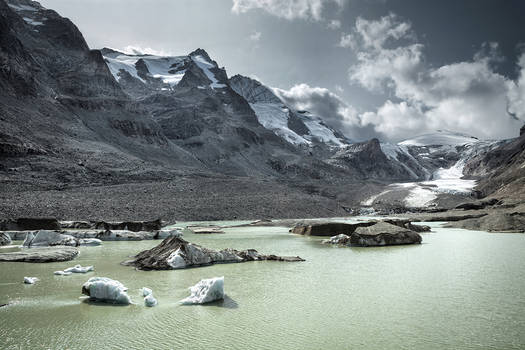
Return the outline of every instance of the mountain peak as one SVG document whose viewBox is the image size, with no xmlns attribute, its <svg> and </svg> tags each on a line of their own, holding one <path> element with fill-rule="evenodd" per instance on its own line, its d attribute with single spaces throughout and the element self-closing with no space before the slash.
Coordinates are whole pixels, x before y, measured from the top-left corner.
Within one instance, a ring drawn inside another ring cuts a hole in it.
<svg viewBox="0 0 525 350">
<path fill-rule="evenodd" d="M 188 56 L 193 57 L 197 56 L 201 56 L 207 60 L 207 61 L 211 63 L 213 61 L 205 50 L 200 48 L 197 48 L 197 49 L 190 53 Z"/>
</svg>

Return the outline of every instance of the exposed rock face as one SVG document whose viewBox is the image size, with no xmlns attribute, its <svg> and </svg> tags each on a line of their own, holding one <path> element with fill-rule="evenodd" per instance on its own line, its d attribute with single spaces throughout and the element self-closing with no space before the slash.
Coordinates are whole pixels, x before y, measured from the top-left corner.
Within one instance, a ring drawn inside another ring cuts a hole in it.
<svg viewBox="0 0 525 350">
<path fill-rule="evenodd" d="M 60 225 L 56 218 L 19 218 L 15 220 L 5 220 L 0 223 L 0 230 L 5 231 L 14 231 L 37 230 L 56 230 L 60 229 Z"/>
<path fill-rule="evenodd" d="M 241 251 L 233 249 L 226 249 L 219 251 L 212 250 L 186 241 L 178 237 L 169 237 L 159 245 L 149 250 L 144 251 L 136 255 L 134 259 L 125 262 L 122 264 L 134 266 L 143 270 L 164 270 L 188 268 L 215 264 L 218 263 L 234 263 L 261 260 L 267 260 L 286 261 L 291 262 L 304 260 L 298 257 L 284 257 L 272 255 L 263 255 L 252 249 Z"/>
<path fill-rule="evenodd" d="M 520 233 L 525 232 L 525 213 L 519 212 L 502 212 L 490 213 L 478 218 L 471 218 L 459 221 L 456 221 L 448 224 L 444 227 L 452 227 L 492 232 L 518 232 Z"/>
<path fill-rule="evenodd" d="M 12 243 L 11 237 L 6 233 L 4 232 L 0 232 L 0 246 L 3 246 L 8 245 Z"/>
<path fill-rule="evenodd" d="M 416 232 L 394 225 L 383 222 L 379 222 L 371 226 L 365 227 L 358 227 L 354 233 L 350 237 L 350 244 L 353 246 L 361 246 L 365 247 L 372 246 L 400 245 L 409 244 L 420 244 L 422 240 L 421 236 Z"/>
<path fill-rule="evenodd" d="M 42 263 L 53 262 L 68 261 L 72 260 L 77 256 L 79 252 L 76 248 L 63 246 L 57 246 L 53 247 L 47 247 L 24 250 L 18 252 L 0 253 L 0 261 L 13 262 L 19 262 Z"/>
</svg>

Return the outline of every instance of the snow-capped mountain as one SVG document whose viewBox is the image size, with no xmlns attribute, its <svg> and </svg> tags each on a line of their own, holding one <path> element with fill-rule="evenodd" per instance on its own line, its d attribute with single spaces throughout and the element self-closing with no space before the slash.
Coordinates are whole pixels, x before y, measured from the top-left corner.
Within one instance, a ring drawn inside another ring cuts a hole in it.
<svg viewBox="0 0 525 350">
<path fill-rule="evenodd" d="M 230 80 L 230 86 L 240 95 L 246 99 L 257 116 L 260 123 L 266 128 L 271 130 L 291 143 L 297 145 L 310 145 L 315 142 L 321 142 L 333 146 L 341 146 L 350 142 L 340 133 L 329 127 L 323 123 L 322 119 L 306 111 L 298 111 L 288 106 L 267 87 L 256 80 L 251 78 L 239 75 L 235 75 Z"/>
</svg>

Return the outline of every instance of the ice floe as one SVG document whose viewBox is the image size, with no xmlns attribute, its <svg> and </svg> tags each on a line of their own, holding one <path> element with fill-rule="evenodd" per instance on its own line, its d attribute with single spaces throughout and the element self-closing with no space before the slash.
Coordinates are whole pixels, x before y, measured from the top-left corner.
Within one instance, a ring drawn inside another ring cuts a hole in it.
<svg viewBox="0 0 525 350">
<path fill-rule="evenodd" d="M 121 304 L 131 304 L 131 299 L 127 293 L 127 289 L 121 282 L 105 277 L 91 277 L 82 287 L 82 294 L 89 296 L 93 300 Z"/>
<path fill-rule="evenodd" d="M 32 284 L 36 283 L 39 279 L 36 277 L 24 277 L 24 283 L 27 284 Z"/>
<path fill-rule="evenodd" d="M 218 300 L 224 299 L 224 277 L 214 277 L 216 278 L 204 279 L 202 280 L 195 285 L 190 288 L 190 296 L 180 301 L 181 304 L 202 304 L 207 303 Z"/>
</svg>

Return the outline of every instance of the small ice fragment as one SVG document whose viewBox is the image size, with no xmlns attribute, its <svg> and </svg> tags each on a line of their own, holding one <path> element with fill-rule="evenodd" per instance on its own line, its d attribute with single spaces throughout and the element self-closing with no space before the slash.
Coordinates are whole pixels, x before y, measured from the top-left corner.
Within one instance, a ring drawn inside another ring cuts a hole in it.
<svg viewBox="0 0 525 350">
<path fill-rule="evenodd" d="M 142 289 L 143 296 L 146 297 L 152 294 L 152 290 L 150 288 L 144 287 Z"/>
<path fill-rule="evenodd" d="M 54 275 L 64 275 L 62 276 L 70 275 L 73 273 L 71 272 L 60 271 L 56 271 L 55 270 Z"/>
<path fill-rule="evenodd" d="M 204 279 L 199 282 L 195 285 L 190 288 L 191 295 L 188 297 L 180 301 L 183 304 L 202 304 L 210 302 L 217 300 L 224 299 L 224 277 L 217 277 L 209 279 Z"/>
<path fill-rule="evenodd" d="M 150 307 L 156 306 L 158 302 L 157 301 L 153 296 L 152 294 L 148 294 L 144 299 L 145 306 Z"/>
<path fill-rule="evenodd" d="M 94 268 L 93 266 L 89 266 L 83 267 L 80 265 L 76 265 L 73 267 L 71 267 L 64 270 L 64 272 L 77 273 L 86 273 L 94 270 Z"/>
<path fill-rule="evenodd" d="M 33 284 L 37 281 L 40 280 L 36 277 L 24 277 L 24 283 L 27 284 Z"/>
</svg>

